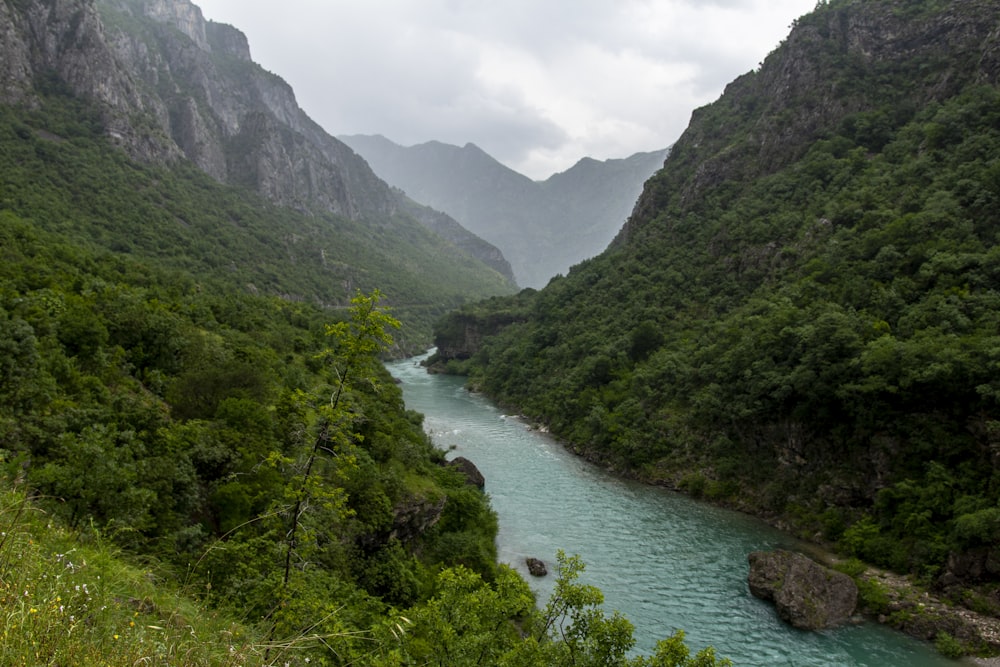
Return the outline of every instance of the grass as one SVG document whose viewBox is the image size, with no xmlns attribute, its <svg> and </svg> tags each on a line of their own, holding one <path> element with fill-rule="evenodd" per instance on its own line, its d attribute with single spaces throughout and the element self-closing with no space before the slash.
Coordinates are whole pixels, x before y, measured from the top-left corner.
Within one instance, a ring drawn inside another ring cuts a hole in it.
<svg viewBox="0 0 1000 667">
<path fill-rule="evenodd" d="M 89 534 L 86 541 L 55 523 L 33 504 L 24 490 L 0 480 L 0 664 L 10 666 L 67 665 L 135 666 L 142 665 L 267 665 L 261 636 L 256 630 L 206 608 L 148 571 L 125 561 L 115 550 L 101 541 L 98 534 Z M 279 664 L 296 664 L 282 660 Z"/>
</svg>

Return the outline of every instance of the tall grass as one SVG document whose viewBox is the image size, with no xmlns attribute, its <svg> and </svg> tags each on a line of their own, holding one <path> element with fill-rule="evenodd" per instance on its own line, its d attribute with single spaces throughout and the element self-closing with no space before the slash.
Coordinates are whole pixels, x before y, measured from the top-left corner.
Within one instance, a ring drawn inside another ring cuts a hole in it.
<svg viewBox="0 0 1000 667">
<path fill-rule="evenodd" d="M 0 479 L 0 665 L 33 667 L 39 665 L 133 667 L 141 665 L 265 665 L 261 636 L 255 630 L 208 610 L 145 570 L 128 563 L 96 536 L 83 542 L 38 509 L 22 489 Z"/>
</svg>

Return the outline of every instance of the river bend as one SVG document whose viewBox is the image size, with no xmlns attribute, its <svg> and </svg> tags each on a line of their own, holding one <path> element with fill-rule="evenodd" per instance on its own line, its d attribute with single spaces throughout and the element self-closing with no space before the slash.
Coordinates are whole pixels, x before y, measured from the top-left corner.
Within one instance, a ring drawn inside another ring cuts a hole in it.
<svg viewBox="0 0 1000 667">
<path fill-rule="evenodd" d="M 552 575 L 538 580 L 529 576 L 523 559 L 532 555 L 552 565 L 557 549 L 580 555 L 587 566 L 581 580 L 598 586 L 604 593 L 606 610 L 619 610 L 635 624 L 636 648 L 646 653 L 677 628 L 685 629 L 688 644 L 695 649 L 711 644 L 737 666 L 784 667 L 953 667 L 959 663 L 941 657 L 929 646 L 873 623 L 816 633 L 798 631 L 781 622 L 771 606 L 751 596 L 746 583 L 749 551 L 794 546 L 794 540 L 752 517 L 708 505 L 670 491 L 619 479 L 567 452 L 559 443 L 499 410 L 484 397 L 465 391 L 462 378 L 428 374 L 418 363 L 422 357 L 389 363 L 389 371 L 401 382 L 407 407 L 425 414 L 425 428 L 439 447 L 472 460 L 486 477 L 486 490 L 499 517 L 498 558 L 516 567 L 529 581 L 543 603 L 552 589 Z"/>
</svg>

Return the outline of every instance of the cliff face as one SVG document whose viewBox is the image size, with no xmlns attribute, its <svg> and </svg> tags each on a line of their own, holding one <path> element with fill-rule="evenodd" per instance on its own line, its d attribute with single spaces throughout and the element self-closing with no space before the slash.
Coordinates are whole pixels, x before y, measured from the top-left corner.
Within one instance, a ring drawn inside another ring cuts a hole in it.
<svg viewBox="0 0 1000 667">
<path fill-rule="evenodd" d="M 121 64 L 118 56 L 111 44 L 94 2 L 77 0 L 55 0 L 51 2 L 0 2 L 0 103 L 34 106 L 38 104 L 37 89 L 56 86 L 67 89 L 73 94 L 93 100 L 101 107 L 107 133 L 132 155 L 144 159 L 173 159 L 181 153 L 163 134 L 134 127 L 130 119 L 137 113 L 163 119 L 163 107 L 142 93 L 139 85 Z"/>
<path fill-rule="evenodd" d="M 186 0 L 107 0 L 101 4 L 110 26 L 111 46 L 120 63 L 128 63 L 131 74 L 148 95 L 159 102 L 161 128 L 190 160 L 219 181 L 251 187 L 279 204 L 300 208 L 319 208 L 352 218 L 383 219 L 396 211 L 390 191 L 350 149 L 323 131 L 298 107 L 293 90 L 283 80 L 252 63 L 246 36 L 232 27 L 205 21 L 200 9 Z"/>
<path fill-rule="evenodd" d="M 365 161 L 311 120 L 298 105 L 293 90 L 286 82 L 253 63 L 246 35 L 232 26 L 206 21 L 200 9 L 188 0 L 4 0 L 0 5 L 0 104 L 38 105 L 41 90 L 53 87 L 98 104 L 106 133 L 133 158 L 143 162 L 161 163 L 186 158 L 218 181 L 254 189 L 276 203 L 300 210 L 321 210 L 382 227 L 412 206 L 373 173 Z M 450 221 L 448 241 L 489 266 L 502 270 L 506 262 L 496 248 Z M 443 226 L 425 225 L 437 232 Z"/>
</svg>

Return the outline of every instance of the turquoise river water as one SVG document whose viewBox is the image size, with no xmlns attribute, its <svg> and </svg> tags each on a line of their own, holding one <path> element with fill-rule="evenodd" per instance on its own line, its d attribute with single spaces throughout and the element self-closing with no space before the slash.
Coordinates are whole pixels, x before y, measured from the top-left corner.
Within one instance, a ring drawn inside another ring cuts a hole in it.
<svg viewBox="0 0 1000 667">
<path fill-rule="evenodd" d="M 770 605 L 751 596 L 746 583 L 748 554 L 753 550 L 795 546 L 793 539 L 746 515 L 711 506 L 666 490 L 621 480 L 567 452 L 558 442 L 500 411 L 484 397 L 465 391 L 461 378 L 427 374 L 417 358 L 390 363 L 387 368 L 401 382 L 407 407 L 425 414 L 425 428 L 439 447 L 472 460 L 486 477 L 486 490 L 499 517 L 498 557 L 520 570 L 544 602 L 551 590 L 553 576 L 532 580 L 524 564 L 525 556 L 537 557 L 552 565 L 557 549 L 582 556 L 587 568 L 581 579 L 598 587 L 604 592 L 606 611 L 618 610 L 634 623 L 638 651 L 650 653 L 658 640 L 684 628 L 689 646 L 696 649 L 711 644 L 738 667 L 863 667 L 954 667 L 960 664 L 937 655 L 932 647 L 870 622 L 815 634 L 798 631 L 781 622 Z"/>
</svg>

